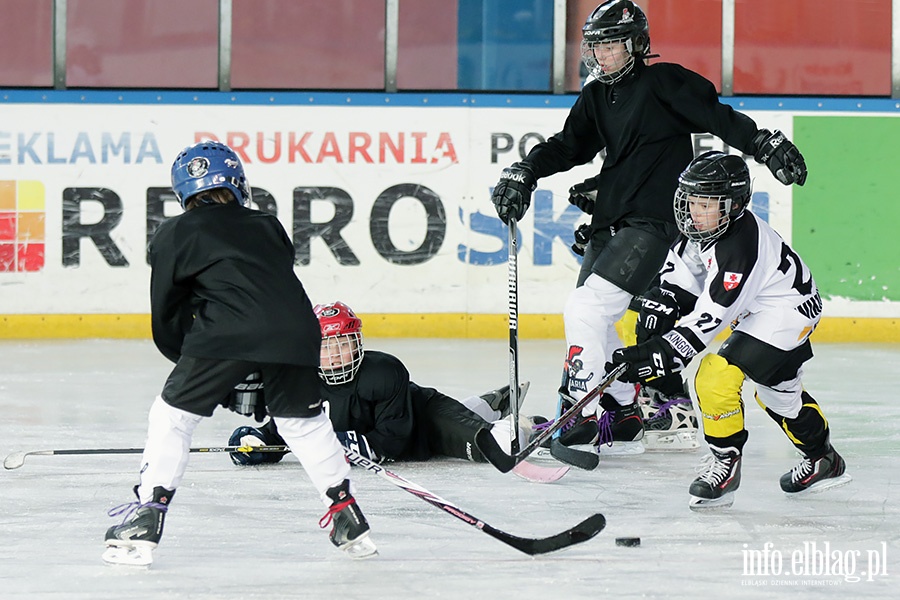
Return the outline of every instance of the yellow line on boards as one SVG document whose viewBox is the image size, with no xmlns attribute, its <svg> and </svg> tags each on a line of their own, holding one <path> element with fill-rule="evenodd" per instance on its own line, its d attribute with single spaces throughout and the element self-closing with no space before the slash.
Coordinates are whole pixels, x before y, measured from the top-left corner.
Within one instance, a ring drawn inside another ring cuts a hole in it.
<svg viewBox="0 0 900 600">
<path fill-rule="evenodd" d="M 0 339 L 104 338 L 147 339 L 151 337 L 150 316 L 146 314 L 102 315 L 55 314 L 51 315 L 0 315 Z M 446 338 L 474 338 L 503 339 L 508 336 L 507 315 L 499 314 L 432 313 L 428 314 L 361 314 L 364 334 L 369 337 Z M 813 342 L 900 342 L 900 318 L 877 318 L 825 317 L 811 337 Z M 564 339 L 562 315 L 519 314 L 519 335 L 521 339 Z"/>
</svg>

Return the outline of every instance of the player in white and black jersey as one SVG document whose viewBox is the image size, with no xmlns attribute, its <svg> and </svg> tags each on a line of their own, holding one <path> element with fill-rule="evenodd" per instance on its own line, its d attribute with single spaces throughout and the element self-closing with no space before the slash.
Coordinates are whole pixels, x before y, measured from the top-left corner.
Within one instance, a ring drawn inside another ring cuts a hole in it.
<svg viewBox="0 0 900 600">
<path fill-rule="evenodd" d="M 569 201 L 593 217 L 576 288 L 569 293 L 563 312 L 567 348 L 563 383 L 570 397 L 581 400 L 594 387 L 613 351 L 623 345 L 614 327 L 636 295 L 643 295 L 652 284 L 678 232 L 672 210 L 672 199 L 681 173 L 694 156 L 691 133 L 708 132 L 767 166 L 783 185 L 804 185 L 808 173 L 800 150 L 781 132 L 759 128 L 752 118 L 719 101 L 714 84 L 699 74 L 674 63 L 648 62 L 652 56 L 649 23 L 642 9 L 632 0 L 606 0 L 594 9 L 583 26 L 582 59 L 594 79 L 584 85 L 559 132 L 533 147 L 523 159 L 504 169 L 491 197 L 501 221 L 522 220 L 539 180 L 590 162 L 604 152 L 599 174 L 571 190 Z M 570 428 L 568 423 L 559 439 L 565 446 L 599 443 L 603 452 L 639 452 L 644 431 L 634 387 L 615 381 L 598 400 L 603 413 L 597 415 L 598 402 L 590 402 Z M 655 380 L 654 387 L 664 397 L 678 399 L 684 392 L 677 377 L 672 387 Z"/>
<path fill-rule="evenodd" d="M 802 364 L 813 356 L 809 338 L 821 316 L 822 302 L 810 271 L 792 248 L 764 221 L 746 209 L 752 193 L 748 167 L 742 158 L 713 151 L 697 157 L 680 176 L 675 199 L 675 216 L 681 235 L 672 246 L 660 276 L 660 303 L 681 317 L 674 328 L 658 330 L 648 341 L 613 353 L 613 363 L 630 363 L 623 377 L 632 381 L 645 381 L 679 372 L 714 340 L 717 334 L 730 325 L 733 331 L 717 352 L 702 357 L 694 383 L 711 457 L 706 471 L 690 485 L 691 509 L 730 506 L 740 482 L 742 448 L 747 440 L 741 391 L 745 377 L 757 384 L 756 399 L 804 456 L 802 462 L 780 478 L 782 490 L 792 494 L 846 483 L 845 462 L 830 444 L 829 425 L 816 401 L 801 384 Z"/>
</svg>

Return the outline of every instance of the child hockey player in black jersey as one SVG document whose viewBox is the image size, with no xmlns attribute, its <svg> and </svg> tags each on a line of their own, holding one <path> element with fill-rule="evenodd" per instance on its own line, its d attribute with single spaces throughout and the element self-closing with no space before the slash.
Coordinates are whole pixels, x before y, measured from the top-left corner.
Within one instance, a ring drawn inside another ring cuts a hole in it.
<svg viewBox="0 0 900 600">
<path fill-rule="evenodd" d="M 742 448 L 747 440 L 741 391 L 745 378 L 756 383 L 756 400 L 803 455 L 802 461 L 779 480 L 784 493 L 795 494 L 832 487 L 849 482 L 844 461 L 830 443 L 830 429 L 819 405 L 801 384 L 802 364 L 813 356 L 809 338 L 820 320 L 822 305 L 814 279 L 802 260 L 767 223 L 746 209 L 752 195 L 749 170 L 741 157 L 710 151 L 696 158 L 680 176 L 673 209 L 681 236 L 673 245 L 660 275 L 660 297 L 678 323 L 672 329 L 662 325 L 647 342 L 613 352 L 612 363 L 629 363 L 622 380 L 645 381 L 677 373 L 710 344 L 718 333 L 731 325 L 733 331 L 716 353 L 703 356 L 695 377 L 695 390 L 711 455 L 707 470 L 689 486 L 692 510 L 730 506 L 741 479 Z"/>
<path fill-rule="evenodd" d="M 599 175 L 573 190 L 570 201 L 592 216 L 590 235 L 576 289 L 570 293 L 563 311 L 567 346 L 565 387 L 575 400 L 584 397 L 603 373 L 605 363 L 622 343 L 614 327 L 634 297 L 648 290 L 677 234 L 671 200 L 677 185 L 678 175 L 693 158 L 692 133 L 708 132 L 766 164 L 781 183 L 803 185 L 808 172 L 799 150 L 781 133 L 758 128 L 752 119 L 720 102 L 713 84 L 695 72 L 671 63 L 644 64 L 650 56 L 649 21 L 639 6 L 630 0 L 607 0 L 592 11 L 583 28 L 582 57 L 593 79 L 585 84 L 568 115 L 562 130 L 534 147 L 524 159 L 504 169 L 491 197 L 501 221 L 523 218 L 538 180 L 593 160 L 602 150 L 606 152 Z M 616 381 L 598 401 L 604 411 L 598 432 L 597 403 L 588 404 L 579 420 L 560 437 L 564 445 L 601 443 L 603 451 L 629 453 L 642 451 L 643 425 L 633 386 Z M 679 378 L 652 382 L 661 394 L 656 401 L 661 409 L 673 398 L 682 406 L 687 401 Z"/>
<path fill-rule="evenodd" d="M 294 248 L 276 217 L 248 208 L 252 195 L 239 158 L 228 146 L 214 142 L 201 142 L 185 148 L 176 158 L 171 170 L 172 188 L 185 212 L 161 224 L 150 244 L 152 333 L 155 344 L 164 356 L 176 363 L 161 392 L 152 405 L 135 502 L 115 509 L 110 514 L 125 514 L 125 521 L 107 530 L 105 560 L 112 563 L 148 565 L 163 532 L 163 524 L 173 496 L 185 472 L 193 430 L 204 417 L 210 417 L 221 399 L 252 372 L 261 372 L 268 393 L 267 404 L 281 434 L 301 462 L 328 509 L 323 522 L 333 522 L 330 541 L 356 558 L 376 554 L 375 544 L 368 538 L 369 527 L 351 492 L 348 465 L 342 448 L 322 407 L 318 386 L 319 326 L 303 286 L 294 273 Z"/>
<path fill-rule="evenodd" d="M 361 319 L 342 301 L 314 307 L 322 334 L 320 358 L 320 396 L 327 404 L 327 410 L 341 443 L 372 460 L 426 460 L 434 456 L 446 456 L 481 462 L 486 461 L 474 443 L 475 432 L 492 420 L 495 425 L 492 430 L 502 447 L 510 444 L 509 422 L 505 418 L 510 413 L 508 387 L 458 401 L 434 389 L 421 387 L 411 381 L 407 369 L 399 359 L 387 353 L 364 349 Z M 284 445 L 276 421 L 270 420 L 260 428 L 244 426 L 235 429 L 229 441 L 230 446 Z M 252 465 L 279 462 L 284 454 L 272 452 L 231 453 L 235 464 Z M 527 382 L 520 386 L 519 400 L 523 400 L 529 386 Z"/>
</svg>

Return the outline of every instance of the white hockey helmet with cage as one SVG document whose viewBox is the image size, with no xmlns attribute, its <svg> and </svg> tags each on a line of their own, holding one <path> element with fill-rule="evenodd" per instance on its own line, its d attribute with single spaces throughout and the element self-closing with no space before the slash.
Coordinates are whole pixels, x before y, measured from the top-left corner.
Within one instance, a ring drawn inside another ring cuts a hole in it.
<svg viewBox="0 0 900 600">
<path fill-rule="evenodd" d="M 362 321 L 355 314 L 351 308 L 342 302 L 338 301 L 332 303 L 316 305 L 314 310 L 319 322 L 322 336 L 321 345 L 319 375 L 327 385 L 339 385 L 353 380 L 361 365 L 364 354 L 362 330 Z"/>
<path fill-rule="evenodd" d="M 592 76 L 603 83 L 610 84 L 618 82 L 632 70 L 636 59 L 640 60 L 650 54 L 650 41 L 648 20 L 642 9 L 635 3 L 630 0 L 608 0 L 598 6 L 587 19 L 582 29 L 583 37 L 581 48 L 583 62 Z M 606 64 L 607 59 L 600 58 L 602 45 L 624 44 L 626 56 L 610 64 Z"/>
<path fill-rule="evenodd" d="M 752 191 L 751 177 L 746 162 L 739 156 L 726 154 L 718 151 L 708 151 L 695 158 L 681 174 L 675 196 L 674 209 L 676 223 L 681 233 L 691 240 L 701 242 L 718 238 L 726 232 L 730 223 L 741 215 L 750 202 Z M 715 210 L 715 222 L 697 223 L 691 211 L 691 204 L 700 204 L 705 203 Z"/>
</svg>

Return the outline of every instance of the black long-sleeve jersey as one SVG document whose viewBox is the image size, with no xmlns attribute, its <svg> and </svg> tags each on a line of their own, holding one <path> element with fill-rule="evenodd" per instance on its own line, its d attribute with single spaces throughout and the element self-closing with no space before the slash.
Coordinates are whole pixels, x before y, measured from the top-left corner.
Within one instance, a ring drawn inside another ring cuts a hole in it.
<svg viewBox="0 0 900 600">
<path fill-rule="evenodd" d="M 183 355 L 199 358 L 244 360 L 249 362 L 315 366 L 319 365 L 320 328 L 305 291 L 293 270 L 294 249 L 281 224 L 274 216 L 233 203 L 200 206 L 161 223 L 150 244 L 152 330 L 154 342 L 163 355 L 175 362 Z"/>
<path fill-rule="evenodd" d="M 435 389 L 420 386 L 410 381 L 408 370 L 397 357 L 383 352 L 366 350 L 359 370 L 352 381 L 337 385 L 320 384 L 320 393 L 335 431 L 354 431 L 365 436 L 377 456 L 391 460 L 421 461 L 439 455 L 484 462 L 484 458 L 474 445 L 474 435 L 486 422 L 459 402 Z M 284 444 L 272 419 L 263 426 L 268 444 Z"/>
<path fill-rule="evenodd" d="M 648 66 L 637 60 L 633 71 L 621 81 L 610 85 L 594 80 L 585 85 L 567 117 L 563 130 L 533 148 L 524 161 L 533 167 L 536 178 L 545 177 L 588 162 L 605 148 L 606 154 L 598 179 L 598 192 L 592 220 L 593 229 L 611 226 L 630 217 L 652 218 L 674 223 L 673 202 L 678 177 L 694 157 L 691 134 L 705 132 L 716 135 L 729 145 L 749 154 L 754 152 L 752 141 L 758 130 L 756 123 L 749 117 L 720 102 L 713 84 L 699 74 L 673 63 L 659 63 Z"/>
</svg>

